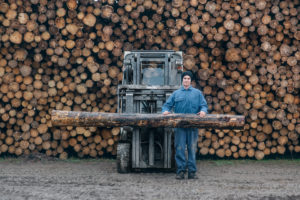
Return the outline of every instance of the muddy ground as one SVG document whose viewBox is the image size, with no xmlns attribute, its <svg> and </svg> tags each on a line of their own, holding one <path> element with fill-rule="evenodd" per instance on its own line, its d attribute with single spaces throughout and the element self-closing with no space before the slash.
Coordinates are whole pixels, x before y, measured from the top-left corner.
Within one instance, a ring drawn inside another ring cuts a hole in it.
<svg viewBox="0 0 300 200">
<path fill-rule="evenodd" d="M 175 180 L 175 173 L 161 173 L 157 172 L 122 174 L 117 174 L 115 160 L 76 160 L 72 159 L 67 161 L 43 159 L 44 158 L 23 158 L 13 159 L 0 159 L 0 200 L 13 199 L 11 200 L 26 199 L 30 200 L 51 199 L 59 200 L 68 199 L 101 199 L 105 200 L 110 199 L 196 199 L 277 199 L 300 199 L 300 160 L 269 160 L 265 161 L 243 160 L 231 161 L 225 160 L 221 161 L 201 160 L 197 162 L 198 168 L 198 176 L 201 178 L 197 180 Z"/>
</svg>

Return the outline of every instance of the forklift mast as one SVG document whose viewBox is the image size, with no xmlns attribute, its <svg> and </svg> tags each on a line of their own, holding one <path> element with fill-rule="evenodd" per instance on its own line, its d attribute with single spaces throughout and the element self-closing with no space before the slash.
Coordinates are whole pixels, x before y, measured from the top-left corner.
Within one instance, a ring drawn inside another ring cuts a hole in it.
<svg viewBox="0 0 300 200">
<path fill-rule="evenodd" d="M 181 86 L 181 76 L 183 69 L 183 60 L 181 51 L 163 50 L 156 51 L 152 50 L 141 50 L 139 51 L 125 51 L 123 65 L 123 77 L 122 84 L 118 86 L 118 113 L 161 113 L 163 104 L 172 93 Z M 169 128 L 152 128 L 130 127 L 122 127 L 117 152 L 117 165 L 119 173 L 126 173 L 133 169 L 152 168 L 172 168 L 172 140 L 173 130 Z"/>
<path fill-rule="evenodd" d="M 125 71 L 122 84 L 145 85 L 180 85 L 180 75 L 183 69 L 182 62 L 182 52 L 170 51 L 167 50 L 163 51 L 152 51 L 125 51 L 124 56 L 124 65 Z"/>
</svg>

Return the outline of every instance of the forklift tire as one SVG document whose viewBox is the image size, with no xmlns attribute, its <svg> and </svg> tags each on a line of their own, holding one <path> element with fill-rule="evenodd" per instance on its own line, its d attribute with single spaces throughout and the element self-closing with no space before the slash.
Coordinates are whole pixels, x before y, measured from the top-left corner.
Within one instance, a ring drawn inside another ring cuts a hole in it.
<svg viewBox="0 0 300 200">
<path fill-rule="evenodd" d="M 118 143 L 117 148 L 117 169 L 119 173 L 129 173 L 131 169 L 130 156 L 130 143 Z"/>
</svg>

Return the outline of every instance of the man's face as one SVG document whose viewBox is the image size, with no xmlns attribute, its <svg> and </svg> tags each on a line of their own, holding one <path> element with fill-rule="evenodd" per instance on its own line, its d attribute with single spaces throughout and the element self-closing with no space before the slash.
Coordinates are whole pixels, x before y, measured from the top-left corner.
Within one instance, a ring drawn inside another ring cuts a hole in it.
<svg viewBox="0 0 300 200">
<path fill-rule="evenodd" d="M 184 87 L 184 88 L 188 88 L 191 84 L 191 80 L 190 76 L 186 75 L 183 77 L 182 84 Z"/>
</svg>

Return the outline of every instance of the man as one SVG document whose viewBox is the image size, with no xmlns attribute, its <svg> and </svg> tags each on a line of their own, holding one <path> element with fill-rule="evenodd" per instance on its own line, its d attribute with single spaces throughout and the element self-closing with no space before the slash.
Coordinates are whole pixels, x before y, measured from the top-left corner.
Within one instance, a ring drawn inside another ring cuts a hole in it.
<svg viewBox="0 0 300 200">
<path fill-rule="evenodd" d="M 162 108 L 162 113 L 165 115 L 170 114 L 173 107 L 175 113 L 193 113 L 199 115 L 199 117 L 203 117 L 206 115 L 208 106 L 206 101 L 201 91 L 192 87 L 191 82 L 193 79 L 193 75 L 190 71 L 186 71 L 181 75 L 182 80 L 182 84 L 181 88 L 173 92 L 173 93 L 168 99 Z M 175 136 L 175 159 L 177 167 L 176 175 L 176 179 L 184 179 L 186 169 L 188 169 L 188 179 L 197 179 L 196 172 L 197 171 L 196 164 L 196 154 L 198 135 L 198 128 L 174 128 Z M 185 151 L 187 145 L 188 153 L 188 160 L 185 156 Z"/>
</svg>

